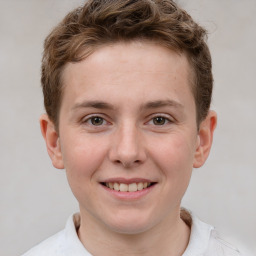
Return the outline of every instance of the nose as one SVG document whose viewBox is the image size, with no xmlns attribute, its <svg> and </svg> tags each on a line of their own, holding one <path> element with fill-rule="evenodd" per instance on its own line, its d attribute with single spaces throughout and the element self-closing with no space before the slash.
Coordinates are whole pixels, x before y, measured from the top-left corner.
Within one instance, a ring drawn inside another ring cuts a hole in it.
<svg viewBox="0 0 256 256">
<path fill-rule="evenodd" d="M 143 141 L 143 137 L 140 132 L 135 125 L 125 124 L 118 128 L 113 135 L 113 140 L 111 141 L 111 145 L 109 155 L 110 160 L 116 164 L 121 164 L 125 168 L 131 168 L 138 165 L 142 164 L 146 159 L 146 153 Z"/>
</svg>

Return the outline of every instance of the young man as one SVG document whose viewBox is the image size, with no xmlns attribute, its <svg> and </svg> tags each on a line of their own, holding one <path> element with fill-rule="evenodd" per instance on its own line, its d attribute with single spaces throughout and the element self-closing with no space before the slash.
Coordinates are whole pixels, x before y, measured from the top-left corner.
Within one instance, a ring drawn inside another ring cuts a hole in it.
<svg viewBox="0 0 256 256">
<path fill-rule="evenodd" d="M 46 113 L 40 118 L 41 130 L 46 142 L 48 152 L 54 166 L 60 169 L 65 168 L 70 186 L 79 203 L 80 213 L 72 216 L 68 221 L 65 229 L 29 251 L 25 256 L 36 255 L 141 255 L 186 256 L 205 255 L 210 256 L 239 255 L 238 251 L 222 241 L 212 226 L 203 223 L 184 209 L 180 209 L 181 200 L 187 188 L 193 168 L 197 168 L 203 165 L 209 153 L 217 120 L 215 112 L 209 110 L 211 99 L 213 79 L 211 69 L 211 57 L 205 40 L 206 31 L 193 21 L 191 17 L 171 0 L 92 0 L 68 14 L 46 39 L 42 67 L 42 83 Z"/>
</svg>

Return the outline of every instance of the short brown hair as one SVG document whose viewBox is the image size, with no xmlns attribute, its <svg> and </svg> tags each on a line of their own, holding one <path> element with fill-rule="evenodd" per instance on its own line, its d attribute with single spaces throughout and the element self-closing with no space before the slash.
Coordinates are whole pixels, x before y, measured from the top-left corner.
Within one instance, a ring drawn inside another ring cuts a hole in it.
<svg viewBox="0 0 256 256">
<path fill-rule="evenodd" d="M 124 41 L 143 40 L 147 40 L 156 42 L 175 51 L 186 54 L 192 70 L 192 90 L 195 100 L 198 125 L 207 115 L 211 102 L 213 81 L 212 72 L 211 56 L 206 41 L 206 30 L 193 21 L 190 15 L 171 0 L 90 0 L 82 6 L 69 13 L 63 20 L 49 35 L 46 39 L 44 45 L 44 50 L 42 62 L 42 75 L 41 80 L 44 96 L 44 103 L 46 111 L 58 130 L 58 118 L 62 96 L 62 87 L 61 74 L 65 65 L 69 62 L 78 62 L 85 58 L 99 47 L 103 45 Z"/>
</svg>

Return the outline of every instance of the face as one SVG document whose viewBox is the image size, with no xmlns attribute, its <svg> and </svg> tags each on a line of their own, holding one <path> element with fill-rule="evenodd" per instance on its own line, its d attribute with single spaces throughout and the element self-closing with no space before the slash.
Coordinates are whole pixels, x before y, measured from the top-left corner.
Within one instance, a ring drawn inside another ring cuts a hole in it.
<svg viewBox="0 0 256 256">
<path fill-rule="evenodd" d="M 196 110 L 189 80 L 189 65 L 185 56 L 171 51 L 155 44 L 143 42 L 135 42 L 127 44 L 121 43 L 102 47 L 84 60 L 78 63 L 67 64 L 63 74 L 64 92 L 59 119 L 59 138 L 56 137 L 56 151 L 51 155 L 54 165 L 58 168 L 65 168 L 70 186 L 79 203 L 82 218 L 89 218 L 98 225 L 116 232 L 132 234 L 142 232 L 179 217 L 180 202 L 187 188 L 200 146 L 200 136 L 197 130 L 196 119 Z"/>
</svg>

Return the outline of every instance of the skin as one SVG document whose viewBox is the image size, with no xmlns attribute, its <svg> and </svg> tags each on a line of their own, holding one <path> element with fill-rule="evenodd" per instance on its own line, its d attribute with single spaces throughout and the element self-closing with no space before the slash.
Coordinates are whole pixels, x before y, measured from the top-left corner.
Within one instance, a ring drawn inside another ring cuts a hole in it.
<svg viewBox="0 0 256 256">
<path fill-rule="evenodd" d="M 78 233 L 81 242 L 94 255 L 180 255 L 184 252 L 189 240 L 190 230 L 180 218 L 180 202 L 188 186 L 193 167 L 200 167 L 205 162 L 211 147 L 213 134 L 216 124 L 216 114 L 212 110 L 197 130 L 195 101 L 192 94 L 189 79 L 190 68 L 185 55 L 176 53 L 156 44 L 145 42 L 132 42 L 103 46 L 81 62 L 67 64 L 63 73 L 64 92 L 59 117 L 59 132 L 55 132 L 54 125 L 45 114 L 40 119 L 42 133 L 46 141 L 48 152 L 55 167 L 60 169 L 65 168 L 70 186 L 80 205 L 81 224 Z M 101 184 L 110 181 L 120 181 L 128 183 L 135 181 L 145 180 L 155 184 L 143 194 L 136 193 L 117 193 Z"/>
</svg>

